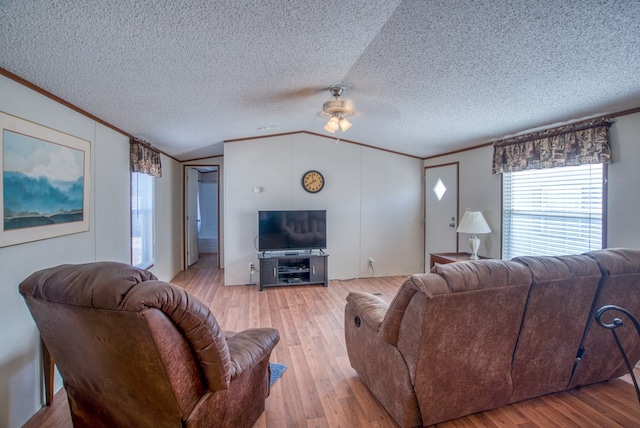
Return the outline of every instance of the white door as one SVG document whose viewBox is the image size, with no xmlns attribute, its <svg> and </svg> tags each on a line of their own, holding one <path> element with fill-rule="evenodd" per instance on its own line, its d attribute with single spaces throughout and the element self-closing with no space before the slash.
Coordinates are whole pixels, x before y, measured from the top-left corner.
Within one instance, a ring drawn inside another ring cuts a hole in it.
<svg viewBox="0 0 640 428">
<path fill-rule="evenodd" d="M 425 273 L 430 269 L 430 253 L 457 252 L 458 203 L 458 163 L 444 165 L 425 168 Z"/>
<path fill-rule="evenodd" d="M 197 262 L 199 258 L 198 245 L 198 228 L 197 207 L 198 178 L 200 173 L 194 168 L 187 168 L 186 181 L 186 216 L 187 256 L 187 266 L 190 266 Z"/>
</svg>

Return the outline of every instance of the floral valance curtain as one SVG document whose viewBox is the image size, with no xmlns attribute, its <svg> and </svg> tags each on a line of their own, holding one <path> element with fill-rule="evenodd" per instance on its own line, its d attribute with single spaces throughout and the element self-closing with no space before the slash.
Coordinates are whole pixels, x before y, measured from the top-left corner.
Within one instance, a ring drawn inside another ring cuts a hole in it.
<svg viewBox="0 0 640 428">
<path fill-rule="evenodd" d="M 499 141 L 494 143 L 493 174 L 497 174 L 532 169 L 538 169 L 610 162 L 610 146 L 608 138 L 608 129 L 611 125 L 610 121 L 601 118 L 599 119 L 560 127 L 524 135 Z"/>
<path fill-rule="evenodd" d="M 149 144 L 139 139 L 132 137 L 130 140 L 130 150 L 131 172 L 136 172 L 148 174 L 154 177 L 162 177 L 161 159 L 160 152 Z"/>
</svg>

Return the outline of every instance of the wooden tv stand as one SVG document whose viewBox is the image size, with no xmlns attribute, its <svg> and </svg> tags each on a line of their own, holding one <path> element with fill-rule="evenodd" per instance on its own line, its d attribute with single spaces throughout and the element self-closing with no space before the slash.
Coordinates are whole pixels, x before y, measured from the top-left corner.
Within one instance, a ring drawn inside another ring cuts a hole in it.
<svg viewBox="0 0 640 428">
<path fill-rule="evenodd" d="M 302 251 L 289 251 L 263 252 L 258 255 L 260 270 L 260 292 L 266 287 L 275 286 L 305 285 L 320 284 L 328 288 L 328 253 L 318 250 L 304 250 Z"/>
</svg>

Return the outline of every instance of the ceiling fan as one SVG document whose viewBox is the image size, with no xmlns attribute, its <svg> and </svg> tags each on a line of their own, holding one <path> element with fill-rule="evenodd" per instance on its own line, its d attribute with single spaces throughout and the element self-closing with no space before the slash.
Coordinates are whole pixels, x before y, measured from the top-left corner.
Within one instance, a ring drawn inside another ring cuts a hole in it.
<svg viewBox="0 0 640 428">
<path fill-rule="evenodd" d="M 328 88 L 328 89 L 334 99 L 327 101 L 323 104 L 323 114 L 330 116 L 330 117 L 324 128 L 327 132 L 334 133 L 339 129 L 343 132 L 345 132 L 353 125 L 345 118 L 352 115 L 353 115 L 353 106 L 350 100 L 339 99 L 346 87 L 335 85 Z"/>
</svg>

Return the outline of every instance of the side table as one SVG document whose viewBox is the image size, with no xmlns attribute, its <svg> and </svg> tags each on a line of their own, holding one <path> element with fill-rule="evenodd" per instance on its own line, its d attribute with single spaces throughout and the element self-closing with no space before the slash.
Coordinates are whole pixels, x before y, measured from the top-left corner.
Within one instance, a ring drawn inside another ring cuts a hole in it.
<svg viewBox="0 0 640 428">
<path fill-rule="evenodd" d="M 445 264 L 464 261 L 468 261 L 471 254 L 467 252 L 451 252 L 447 253 L 430 253 L 430 268 L 434 267 L 435 264 Z M 489 257 L 477 256 L 481 259 L 489 259 Z"/>
</svg>

